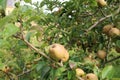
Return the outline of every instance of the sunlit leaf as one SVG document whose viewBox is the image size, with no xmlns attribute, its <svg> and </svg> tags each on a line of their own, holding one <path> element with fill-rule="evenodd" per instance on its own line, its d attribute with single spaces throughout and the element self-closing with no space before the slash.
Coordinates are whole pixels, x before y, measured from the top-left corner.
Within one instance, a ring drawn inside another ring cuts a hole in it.
<svg viewBox="0 0 120 80">
<path fill-rule="evenodd" d="M 27 3 L 31 3 L 31 0 L 23 0 Z"/>
<path fill-rule="evenodd" d="M 65 68 L 63 67 L 59 68 L 58 68 L 55 73 L 56 76 L 58 77 L 62 75 L 62 74 L 65 70 Z"/>
<path fill-rule="evenodd" d="M 102 79 L 109 78 L 110 80 L 113 76 L 115 72 L 114 67 L 110 65 L 111 66 L 106 66 L 102 71 Z"/>
<path fill-rule="evenodd" d="M 5 25 L 5 29 L 3 31 L 3 36 L 6 38 L 13 35 L 14 34 L 18 31 L 19 31 L 19 28 L 14 25 L 15 24 L 9 23 Z"/>
<path fill-rule="evenodd" d="M 7 0 L 0 0 L 0 6 L 3 6 L 1 7 L 5 9 Z"/>
<path fill-rule="evenodd" d="M 1 39 L 0 40 L 0 46 L 1 48 L 9 46 L 9 42 L 5 40 Z"/>
</svg>

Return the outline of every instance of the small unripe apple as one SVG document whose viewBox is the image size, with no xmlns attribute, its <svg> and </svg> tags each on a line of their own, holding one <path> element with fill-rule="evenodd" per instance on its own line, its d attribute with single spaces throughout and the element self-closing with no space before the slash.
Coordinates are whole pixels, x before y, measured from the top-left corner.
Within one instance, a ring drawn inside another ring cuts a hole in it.
<svg viewBox="0 0 120 80">
<path fill-rule="evenodd" d="M 86 73 L 85 80 L 98 80 L 98 77 L 93 73 L 88 73 L 87 75 Z"/>
<path fill-rule="evenodd" d="M 85 75 L 85 73 L 82 69 L 78 68 L 74 71 L 76 71 L 76 76 L 77 76 L 81 77 Z"/>
<path fill-rule="evenodd" d="M 98 50 L 97 54 L 100 59 L 105 59 L 106 55 L 107 55 L 105 51 L 103 50 Z"/>
<path fill-rule="evenodd" d="M 55 43 L 56 44 L 52 44 L 49 49 L 49 51 L 50 57 L 56 60 L 60 61 L 61 59 L 62 62 L 66 62 L 69 58 L 69 53 L 68 52 L 63 45 Z"/>
<path fill-rule="evenodd" d="M 110 29 L 114 26 L 109 24 L 104 26 L 102 31 L 104 32 L 102 33 L 108 34 L 110 30 Z"/>
<path fill-rule="evenodd" d="M 108 3 L 104 0 L 97 0 L 98 5 L 102 7 L 102 6 L 106 6 L 107 4 Z"/>
<path fill-rule="evenodd" d="M 109 36 L 113 37 L 118 36 L 120 35 L 120 30 L 117 28 L 111 28 L 109 32 Z"/>
</svg>

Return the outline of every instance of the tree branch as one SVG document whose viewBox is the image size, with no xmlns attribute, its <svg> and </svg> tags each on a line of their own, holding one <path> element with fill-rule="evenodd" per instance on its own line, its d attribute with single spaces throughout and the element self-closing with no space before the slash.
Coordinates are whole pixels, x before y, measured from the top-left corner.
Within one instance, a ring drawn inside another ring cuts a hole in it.
<svg viewBox="0 0 120 80">
<path fill-rule="evenodd" d="M 9 80 L 13 80 L 8 73 L 7 73 L 0 69 L 0 71 L 1 71 L 6 74 L 7 77 L 8 75 Z"/>
<path fill-rule="evenodd" d="M 95 27 L 100 23 L 106 19 L 112 16 L 113 15 L 107 15 L 107 16 L 102 18 L 96 22 L 91 26 L 89 26 L 91 27 L 87 29 L 87 32 L 91 30 Z"/>
<path fill-rule="evenodd" d="M 37 52 L 41 55 L 48 59 L 49 60 L 50 60 L 52 59 L 45 54 L 46 53 L 41 52 L 31 44 L 26 40 L 24 39 L 23 41 L 31 48 Z"/>
<path fill-rule="evenodd" d="M 41 55 L 46 58 L 50 61 L 54 62 L 55 63 L 60 66 L 63 66 L 63 64 L 57 62 L 52 59 L 44 53 L 39 51 L 38 49 L 26 40 L 23 32 L 23 23 L 22 25 L 23 22 L 21 18 L 20 21 L 21 24 L 20 29 L 20 34 L 21 32 L 20 36 L 15 36 L 15 35 L 12 37 L 18 38 L 22 40 L 27 44 L 25 45 L 29 45 L 27 46 L 34 50 Z"/>
<path fill-rule="evenodd" d="M 100 23 L 106 19 L 112 16 L 112 14 L 108 15 L 102 18 L 96 22 L 86 30 L 87 32 L 91 30 L 95 27 Z M 120 4 L 119 7 L 113 14 L 116 15 L 120 13 Z"/>
</svg>

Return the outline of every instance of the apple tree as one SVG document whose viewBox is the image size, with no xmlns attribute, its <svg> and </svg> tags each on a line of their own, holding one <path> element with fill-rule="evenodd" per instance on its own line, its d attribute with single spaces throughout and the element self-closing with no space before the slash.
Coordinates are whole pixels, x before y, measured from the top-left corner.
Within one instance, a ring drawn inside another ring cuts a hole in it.
<svg viewBox="0 0 120 80">
<path fill-rule="evenodd" d="M 120 80 L 120 75 L 119 77 L 120 71 L 119 69 L 120 65 L 120 1 L 118 0 L 64 0 L 44 0 L 40 3 L 38 2 L 34 3 L 30 0 L 22 0 L 28 4 L 21 5 L 21 0 L 15 3 L 15 7 L 13 11 L 8 15 L 6 15 L 6 0 L 1 0 L 0 3 L 0 80 Z"/>
</svg>

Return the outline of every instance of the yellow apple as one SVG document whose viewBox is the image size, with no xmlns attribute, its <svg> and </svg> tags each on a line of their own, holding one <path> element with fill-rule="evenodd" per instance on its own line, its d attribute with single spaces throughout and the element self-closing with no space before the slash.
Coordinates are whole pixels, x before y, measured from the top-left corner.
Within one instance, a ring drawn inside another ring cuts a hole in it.
<svg viewBox="0 0 120 80">
<path fill-rule="evenodd" d="M 85 80 L 98 80 L 98 77 L 93 73 L 88 73 L 87 75 L 86 73 Z"/>
<path fill-rule="evenodd" d="M 102 7 L 102 6 L 106 6 L 107 4 L 108 3 L 104 0 L 97 0 L 98 5 Z"/>
<path fill-rule="evenodd" d="M 53 44 L 50 46 L 49 51 L 50 57 L 56 60 L 60 61 L 61 59 L 62 62 L 66 62 L 69 58 L 69 53 L 68 52 L 63 45 L 56 43 L 54 44 Z"/>
<path fill-rule="evenodd" d="M 76 68 L 75 72 L 76 70 L 76 76 L 77 76 L 81 77 L 85 75 L 85 73 L 82 69 L 78 68 Z"/>
<path fill-rule="evenodd" d="M 100 59 L 105 59 L 106 55 L 107 55 L 105 51 L 103 50 L 98 50 L 97 54 Z"/>
<path fill-rule="evenodd" d="M 102 31 L 104 32 L 102 33 L 108 34 L 110 30 L 110 29 L 114 26 L 109 24 L 104 26 Z"/>
<path fill-rule="evenodd" d="M 120 35 L 120 30 L 117 28 L 111 28 L 109 32 L 109 36 L 113 37 L 118 36 Z"/>
</svg>

